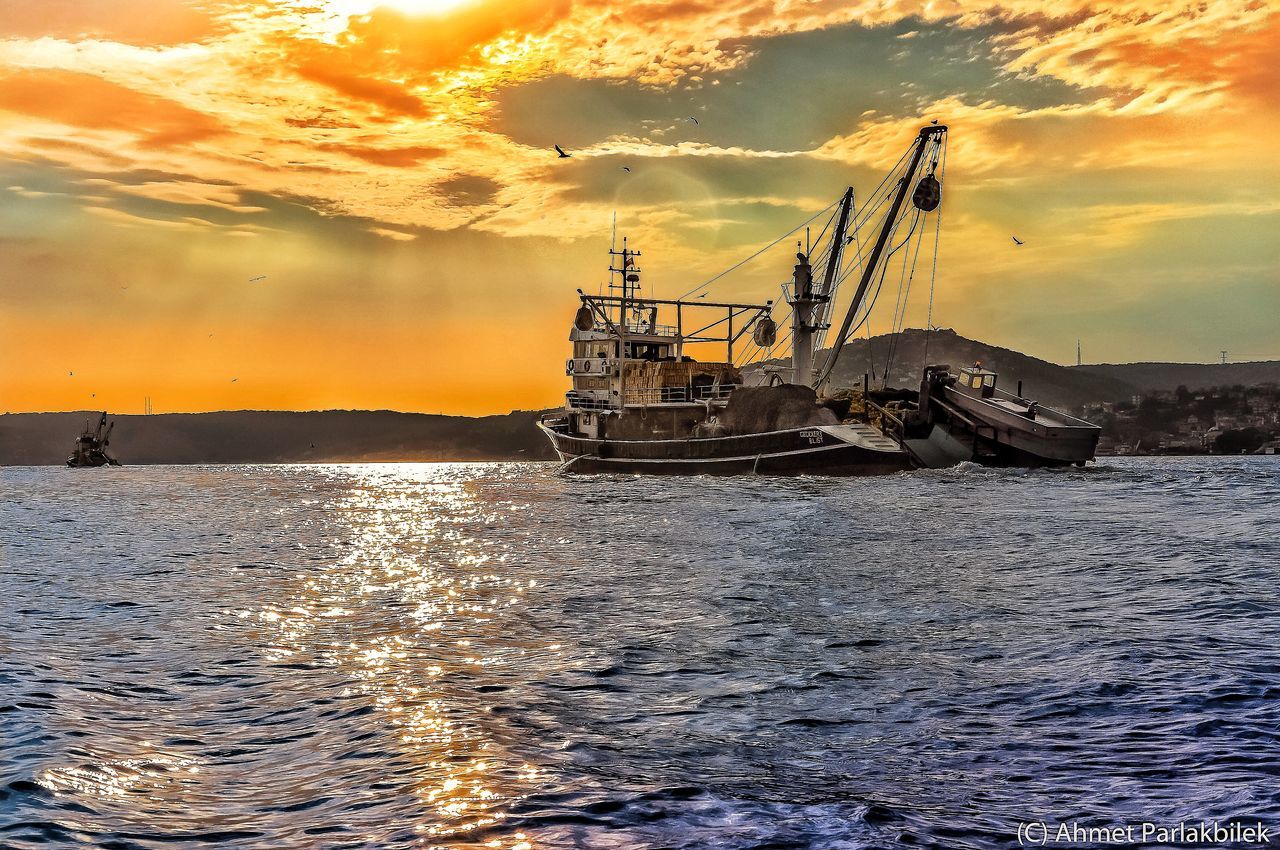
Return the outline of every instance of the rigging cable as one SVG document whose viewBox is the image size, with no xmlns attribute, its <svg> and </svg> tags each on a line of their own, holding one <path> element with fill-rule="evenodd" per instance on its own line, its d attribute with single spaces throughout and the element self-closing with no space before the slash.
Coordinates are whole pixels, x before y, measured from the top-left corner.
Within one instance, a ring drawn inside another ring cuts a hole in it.
<svg viewBox="0 0 1280 850">
<path fill-rule="evenodd" d="M 900 314 L 897 318 L 894 334 L 891 340 L 888 359 L 886 363 L 885 376 L 886 382 L 892 362 L 895 358 L 905 323 L 910 291 L 914 277 L 920 251 L 924 241 L 924 229 L 916 239 L 916 248 L 912 258 L 910 272 L 907 277 L 905 289 L 902 293 L 902 301 Z M 902 264 L 906 269 L 906 253 Z M 923 212 L 918 211 L 917 216 L 923 216 Z"/>
<path fill-rule="evenodd" d="M 850 330 L 849 336 L 855 335 L 868 320 L 880 294 L 892 256 L 906 243 L 906 238 L 904 241 L 890 251 L 885 257 L 883 263 L 880 267 L 880 271 L 876 286 L 875 292 L 866 305 L 861 318 Z M 898 228 L 907 215 L 908 211 L 904 210 L 892 227 L 891 234 L 896 234 Z M 851 273 L 852 269 L 845 274 Z M 909 233 L 907 239 L 911 238 Z"/>
<path fill-rule="evenodd" d="M 942 224 L 942 208 L 940 204 L 935 222 L 935 243 L 932 261 L 932 268 L 924 348 L 924 362 L 920 368 L 929 365 L 928 360 L 929 343 L 933 334 L 932 314 L 936 277 L 940 232 Z M 944 139 L 942 147 L 941 164 L 941 170 L 939 178 L 940 191 L 945 189 L 945 175 L 949 137 Z"/>
<path fill-rule="evenodd" d="M 676 300 L 683 300 L 705 288 L 715 281 L 727 274 L 739 268 L 772 248 L 831 209 L 840 202 L 837 200 L 791 230 L 779 237 L 768 245 L 738 263 L 723 271 L 681 296 Z"/>
</svg>

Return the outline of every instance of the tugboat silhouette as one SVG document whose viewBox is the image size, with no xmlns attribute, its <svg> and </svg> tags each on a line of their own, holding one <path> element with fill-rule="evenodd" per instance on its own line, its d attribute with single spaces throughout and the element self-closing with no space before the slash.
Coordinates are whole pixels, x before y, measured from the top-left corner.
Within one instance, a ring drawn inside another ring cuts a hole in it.
<svg viewBox="0 0 1280 850">
<path fill-rule="evenodd" d="M 84 467 L 121 466 L 120 462 L 108 453 L 110 434 L 114 427 L 114 421 L 107 423 L 107 413 L 102 411 L 96 427 L 91 427 L 90 420 L 86 420 L 82 434 L 77 438 L 74 451 L 66 462 L 68 467 L 78 468 Z"/>
</svg>

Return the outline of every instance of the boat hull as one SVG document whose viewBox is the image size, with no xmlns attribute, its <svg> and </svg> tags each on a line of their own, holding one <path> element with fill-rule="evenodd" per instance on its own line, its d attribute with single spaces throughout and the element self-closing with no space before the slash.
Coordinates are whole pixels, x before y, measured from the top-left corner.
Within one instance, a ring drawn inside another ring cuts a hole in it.
<svg viewBox="0 0 1280 850">
<path fill-rule="evenodd" d="M 972 398 L 949 387 L 945 391 L 945 400 L 983 427 L 977 435 L 983 451 L 977 459 L 990 465 L 1043 467 L 1048 466 L 1080 465 L 1093 460 L 1102 429 L 1088 423 L 1062 424 L 1029 418 Z M 954 421 L 951 423 L 953 431 L 959 423 Z M 972 430 L 961 425 L 961 430 Z"/>
<path fill-rule="evenodd" d="M 896 443 L 869 427 L 860 424 L 815 426 L 746 435 L 673 440 L 619 441 L 590 439 L 569 434 L 540 422 L 563 464 L 562 471 L 580 474 L 740 475 L 744 474 L 862 476 L 889 474 L 911 468 L 909 457 Z"/>
</svg>

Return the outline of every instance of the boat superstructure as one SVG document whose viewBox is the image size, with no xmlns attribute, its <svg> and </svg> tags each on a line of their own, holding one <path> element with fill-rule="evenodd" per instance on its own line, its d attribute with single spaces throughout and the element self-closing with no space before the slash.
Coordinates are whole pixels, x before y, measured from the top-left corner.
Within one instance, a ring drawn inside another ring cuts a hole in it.
<svg viewBox="0 0 1280 850">
<path fill-rule="evenodd" d="M 618 265 L 610 265 L 611 274 L 621 275 L 620 294 L 590 295 L 578 290 L 581 301 L 570 336 L 574 355 L 565 364 L 573 386 L 566 396 L 567 432 L 591 439 L 634 440 L 684 437 L 698 424 L 723 409 L 733 391 L 742 385 L 742 373 L 734 363 L 734 345 L 750 332 L 756 340 L 776 332 L 771 318 L 772 302 L 760 304 L 689 302 L 641 297 L 639 252 L 630 250 L 624 238 L 622 250 L 609 252 Z M 699 361 L 685 353 L 688 345 L 723 344 L 724 359 Z"/>
<path fill-rule="evenodd" d="M 656 299 L 640 295 L 639 255 L 624 243 L 621 251 L 612 251 L 611 273 L 621 277 L 620 294 L 591 295 L 579 290 L 580 304 L 570 336 L 574 351 L 565 368 L 572 381 L 564 412 L 540 422 L 568 471 L 585 472 L 718 473 L 802 473 L 818 469 L 864 473 L 895 471 L 906 467 L 908 458 L 898 445 L 865 423 L 842 424 L 829 409 L 820 405 L 812 388 L 785 384 L 770 387 L 747 385 L 734 356 L 749 343 L 757 348 L 773 346 L 777 334 L 772 301 L 756 304 Z M 794 277 L 804 287 L 811 280 L 807 258 L 801 253 Z M 686 353 L 696 347 L 704 352 L 710 345 L 723 353 L 722 359 L 698 359 Z"/>
</svg>

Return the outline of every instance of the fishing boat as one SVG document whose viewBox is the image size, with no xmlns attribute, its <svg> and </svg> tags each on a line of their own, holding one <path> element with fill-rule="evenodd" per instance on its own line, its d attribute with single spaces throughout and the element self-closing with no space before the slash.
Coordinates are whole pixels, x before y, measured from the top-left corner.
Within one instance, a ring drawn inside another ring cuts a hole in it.
<svg viewBox="0 0 1280 850">
<path fill-rule="evenodd" d="M 880 232 L 868 256 L 846 249 L 855 239 L 858 216 L 851 187 L 827 211 L 833 211 L 817 242 L 798 250 L 790 281 L 782 286 L 790 312 L 790 369 L 754 369 L 748 381 L 734 351 L 765 359 L 779 343 L 772 299 L 763 303 L 707 302 L 705 296 L 666 300 L 641 295 L 639 257 L 624 238 L 621 250 L 610 248 L 610 294 L 578 293 L 580 303 L 570 335 L 573 351 L 565 370 L 572 380 L 564 411 L 543 418 L 539 423 L 568 472 L 873 475 L 908 469 L 912 457 L 897 441 L 866 421 L 842 420 L 841 409 L 818 396 L 836 363 L 831 356 L 819 375 L 813 357 L 830 324 L 828 320 L 839 283 L 860 268 L 859 283 L 833 352 L 837 355 L 878 271 L 909 198 L 920 216 L 937 209 L 941 186 L 936 174 L 947 127 L 934 124 L 922 129 L 886 183 L 892 188 L 884 203 L 863 205 L 863 225 L 872 214 L 883 214 Z M 723 344 L 723 357 L 696 360 L 689 352 Z"/>
<path fill-rule="evenodd" d="M 573 351 L 564 368 L 572 383 L 563 408 L 538 422 L 568 473 L 876 475 L 974 460 L 984 463 L 1072 463 L 1092 457 L 1096 427 L 995 390 L 994 374 L 963 371 L 953 377 L 945 366 L 926 369 L 921 392 L 901 392 L 903 403 L 890 409 L 873 402 L 865 382 L 862 393 L 841 392 L 830 384 L 847 341 L 866 324 L 893 261 L 903 264 L 895 325 L 905 318 L 905 305 L 930 218 L 933 222 L 934 268 L 936 263 L 939 206 L 945 173 L 947 127 L 935 123 L 922 128 L 887 176 L 859 208 L 851 186 L 832 205 L 752 256 L 758 256 L 804 227 L 789 280 L 780 287 L 790 317 L 782 340 L 773 313 L 779 302 L 707 301 L 704 290 L 715 278 L 670 301 L 641 293 L 640 254 L 623 239 L 621 249 L 610 247 L 609 294 L 577 291 L 579 303 L 570 334 Z M 833 343 L 819 364 L 841 282 L 857 280 Z M 830 212 L 814 245 L 807 225 Z M 862 240 L 862 232 L 875 228 L 875 237 Z"/>
<path fill-rule="evenodd" d="M 91 424 L 93 420 L 86 420 L 81 434 L 76 441 L 74 451 L 66 460 L 67 467 L 80 468 L 87 467 L 120 466 L 120 462 L 108 452 L 110 434 L 114 427 L 114 420 L 108 425 L 106 412 L 102 412 L 95 427 Z"/>
</svg>

